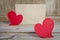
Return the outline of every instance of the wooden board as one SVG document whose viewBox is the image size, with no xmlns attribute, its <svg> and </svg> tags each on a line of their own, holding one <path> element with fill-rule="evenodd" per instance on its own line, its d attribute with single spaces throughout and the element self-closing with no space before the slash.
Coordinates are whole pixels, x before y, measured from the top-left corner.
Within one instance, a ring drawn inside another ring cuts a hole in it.
<svg viewBox="0 0 60 40">
<path fill-rule="evenodd" d="M 22 14 L 23 15 L 23 19 L 24 19 L 22 23 L 23 24 L 31 24 L 42 23 L 45 18 L 46 12 L 46 5 L 44 4 L 17 4 L 15 5 L 16 11 L 17 16 L 18 14 Z"/>
</svg>

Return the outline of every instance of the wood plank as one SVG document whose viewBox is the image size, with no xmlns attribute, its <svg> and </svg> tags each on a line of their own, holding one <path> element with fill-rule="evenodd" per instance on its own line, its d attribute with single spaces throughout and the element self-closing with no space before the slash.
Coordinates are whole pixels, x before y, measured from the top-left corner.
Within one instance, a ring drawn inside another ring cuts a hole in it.
<svg viewBox="0 0 60 40">
<path fill-rule="evenodd" d="M 9 26 L 9 23 L 0 22 L 0 32 L 34 32 L 34 25 L 32 24 L 28 24 L 15 26 Z M 60 23 L 55 23 L 54 29 L 53 32 L 60 32 Z"/>
</svg>

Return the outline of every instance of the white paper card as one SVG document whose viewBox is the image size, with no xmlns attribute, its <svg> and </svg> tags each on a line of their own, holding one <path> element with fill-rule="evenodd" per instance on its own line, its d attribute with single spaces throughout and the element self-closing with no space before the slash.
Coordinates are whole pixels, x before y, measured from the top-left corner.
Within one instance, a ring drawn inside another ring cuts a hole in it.
<svg viewBox="0 0 60 40">
<path fill-rule="evenodd" d="M 46 12 L 46 5 L 44 4 L 16 4 L 15 7 L 17 15 L 20 14 L 24 15 L 23 16 L 23 20 L 22 24 L 31 24 L 42 23 L 42 22 L 45 18 Z"/>
</svg>

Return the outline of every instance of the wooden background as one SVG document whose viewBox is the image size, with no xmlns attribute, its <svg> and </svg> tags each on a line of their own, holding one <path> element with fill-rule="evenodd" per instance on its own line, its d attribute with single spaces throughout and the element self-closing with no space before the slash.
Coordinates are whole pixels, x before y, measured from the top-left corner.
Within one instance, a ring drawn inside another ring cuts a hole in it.
<svg viewBox="0 0 60 40">
<path fill-rule="evenodd" d="M 8 21 L 7 16 L 8 11 L 13 10 L 15 10 L 15 4 L 46 4 L 47 6 L 46 10 L 47 8 L 46 15 L 47 16 L 60 16 L 60 0 L 0 0 L 0 21 Z"/>
</svg>

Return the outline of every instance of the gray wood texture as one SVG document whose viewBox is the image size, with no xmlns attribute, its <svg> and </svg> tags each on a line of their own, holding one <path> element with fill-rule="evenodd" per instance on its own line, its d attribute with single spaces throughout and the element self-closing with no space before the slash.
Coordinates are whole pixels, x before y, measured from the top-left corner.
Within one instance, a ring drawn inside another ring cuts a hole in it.
<svg viewBox="0 0 60 40">
<path fill-rule="evenodd" d="M 0 35 L 0 40 L 60 40 L 60 33 L 53 33 L 53 36 L 55 37 L 51 38 L 41 38 L 35 33 L 15 33 L 17 34 L 13 33 L 0 33 L 1 37 Z M 14 34 L 16 36 L 11 35 Z M 1 38 L 2 35 L 3 38 Z M 4 38 L 4 36 L 5 36 L 5 37 Z"/>
<path fill-rule="evenodd" d="M 46 16 L 60 16 L 60 0 L 0 0 L 0 21 L 4 21 L 8 21 L 7 14 L 10 10 L 14 10 L 15 12 L 15 4 L 46 4 L 47 5 Z M 3 20 L 1 20 L 1 19 L 2 19 Z"/>
</svg>

